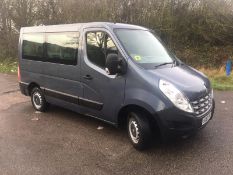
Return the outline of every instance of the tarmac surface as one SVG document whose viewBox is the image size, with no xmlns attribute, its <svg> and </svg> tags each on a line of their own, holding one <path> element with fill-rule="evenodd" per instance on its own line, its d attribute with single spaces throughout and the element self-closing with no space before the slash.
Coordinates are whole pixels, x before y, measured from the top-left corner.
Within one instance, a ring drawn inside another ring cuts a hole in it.
<svg viewBox="0 0 233 175">
<path fill-rule="evenodd" d="M 102 122 L 52 105 L 46 113 L 39 113 L 34 110 L 28 97 L 23 96 L 19 91 L 17 79 L 15 75 L 0 74 L 0 175 L 80 175 L 99 174 L 103 175 L 116 174 L 139 174 L 144 175 L 155 174 L 200 175 L 228 175 L 233 174 L 233 92 L 215 92 L 216 108 L 214 117 L 205 128 L 192 137 L 187 139 L 174 142 L 168 144 L 158 143 L 154 144 L 150 149 L 142 152 L 137 151 L 132 147 L 124 130 L 115 128 Z"/>
</svg>

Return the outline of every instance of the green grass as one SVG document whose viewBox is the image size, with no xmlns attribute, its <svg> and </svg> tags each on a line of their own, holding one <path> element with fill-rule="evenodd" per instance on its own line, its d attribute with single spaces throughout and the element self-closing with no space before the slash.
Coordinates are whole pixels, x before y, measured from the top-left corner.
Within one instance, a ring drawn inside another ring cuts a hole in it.
<svg viewBox="0 0 233 175">
<path fill-rule="evenodd" d="M 0 59 L 0 73 L 4 73 L 17 74 L 17 68 L 18 64 L 16 60 L 14 59 L 3 59 L 5 60 Z"/>
<path fill-rule="evenodd" d="M 200 68 L 202 69 L 198 69 L 202 72 L 208 76 L 211 82 L 212 86 L 215 90 L 229 91 L 233 91 L 233 71 L 231 75 L 227 77 L 225 71 L 225 69 L 224 68 L 218 69 L 206 69 Z"/>
<path fill-rule="evenodd" d="M 218 75 L 214 77 L 210 77 L 211 82 L 214 89 L 219 90 L 233 90 L 233 77 L 232 75 L 228 77 L 219 75 Z"/>
</svg>

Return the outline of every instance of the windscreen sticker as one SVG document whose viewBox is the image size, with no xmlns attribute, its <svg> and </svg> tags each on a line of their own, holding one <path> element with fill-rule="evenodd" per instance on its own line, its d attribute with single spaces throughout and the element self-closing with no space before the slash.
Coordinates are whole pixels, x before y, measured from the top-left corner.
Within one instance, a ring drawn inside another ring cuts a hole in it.
<svg viewBox="0 0 233 175">
<path fill-rule="evenodd" d="M 136 61 L 140 61 L 141 60 L 141 56 L 137 55 L 135 56 L 134 57 L 135 62 Z"/>
</svg>

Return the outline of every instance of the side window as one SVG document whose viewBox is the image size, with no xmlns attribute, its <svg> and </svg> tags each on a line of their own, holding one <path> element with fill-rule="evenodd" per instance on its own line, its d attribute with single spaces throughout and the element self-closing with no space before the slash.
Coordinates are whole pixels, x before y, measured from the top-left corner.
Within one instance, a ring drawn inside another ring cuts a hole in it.
<svg viewBox="0 0 233 175">
<path fill-rule="evenodd" d="M 23 34 L 23 40 L 22 51 L 22 55 L 23 59 L 40 60 L 44 59 L 43 58 L 43 54 L 44 34 L 39 34 L 35 33 L 37 34 Z"/>
<path fill-rule="evenodd" d="M 89 60 L 94 64 L 102 68 L 106 67 L 105 66 L 105 60 L 104 37 L 104 32 L 88 32 L 86 36 L 86 40 L 87 54 Z"/>
<path fill-rule="evenodd" d="M 66 33 L 47 33 L 46 36 L 47 40 L 46 42 L 47 60 L 48 62 L 52 62 L 64 64 L 76 65 L 77 63 L 77 56 L 79 40 L 79 33 L 72 32 L 68 32 Z"/>
<path fill-rule="evenodd" d="M 89 32 L 86 34 L 86 38 L 87 54 L 89 60 L 94 64 L 102 68 L 105 68 L 107 54 L 114 53 L 118 54 L 118 51 L 116 46 L 110 36 L 104 32 L 101 32 L 97 31 L 95 32 Z"/>
</svg>

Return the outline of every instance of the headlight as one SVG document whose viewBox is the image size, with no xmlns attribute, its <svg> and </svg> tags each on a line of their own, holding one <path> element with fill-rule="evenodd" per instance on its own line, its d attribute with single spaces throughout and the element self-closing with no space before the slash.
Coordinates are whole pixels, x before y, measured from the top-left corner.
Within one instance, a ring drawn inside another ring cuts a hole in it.
<svg viewBox="0 0 233 175">
<path fill-rule="evenodd" d="M 166 81 L 162 80 L 160 80 L 159 83 L 159 87 L 160 89 L 171 102 L 178 108 L 184 111 L 192 113 L 194 111 L 189 101 L 176 87 L 172 84 Z"/>
</svg>

